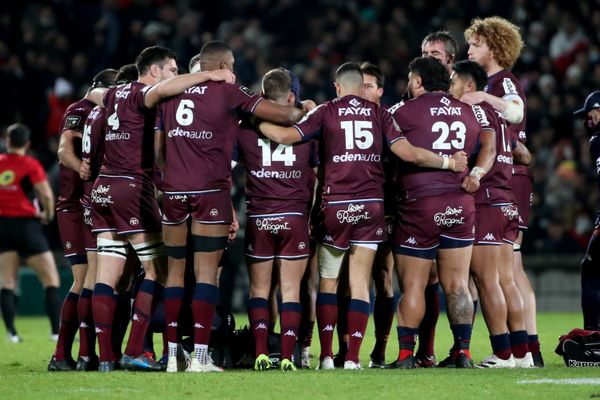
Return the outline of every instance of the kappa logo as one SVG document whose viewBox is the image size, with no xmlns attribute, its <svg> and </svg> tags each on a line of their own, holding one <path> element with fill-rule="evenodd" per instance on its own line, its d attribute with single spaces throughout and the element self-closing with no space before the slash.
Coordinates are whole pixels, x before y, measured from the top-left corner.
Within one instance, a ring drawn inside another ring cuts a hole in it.
<svg viewBox="0 0 600 400">
<path fill-rule="evenodd" d="M 215 217 L 219 215 L 218 209 L 214 208 L 210 210 L 210 216 Z"/>
<path fill-rule="evenodd" d="M 410 236 L 412 237 L 410 237 L 404 242 L 412 245 L 417 245 L 417 242 L 414 237 Z"/>
<path fill-rule="evenodd" d="M 268 329 L 266 324 L 263 322 L 261 322 L 256 326 L 255 330 L 266 330 Z"/>
<path fill-rule="evenodd" d="M 484 237 L 483 240 L 490 241 L 496 241 L 496 240 L 495 236 L 491 233 L 488 232 Z"/>
<path fill-rule="evenodd" d="M 247 249 L 247 251 L 254 251 L 252 244 L 248 244 Z"/>
<path fill-rule="evenodd" d="M 137 321 L 139 322 L 140 320 L 137 314 L 138 313 L 134 313 L 132 319 L 132 321 Z"/>
<path fill-rule="evenodd" d="M 167 325 L 170 327 L 176 327 L 174 328 L 178 327 L 178 323 L 175 321 L 171 322 Z"/>
<path fill-rule="evenodd" d="M 353 99 L 349 101 L 349 105 L 350 104 L 355 107 L 358 107 L 361 103 L 357 99 L 353 98 Z"/>
<path fill-rule="evenodd" d="M 199 323 L 195 323 L 194 326 L 194 328 L 200 329 L 204 329 L 204 326 L 203 325 Z"/>
<path fill-rule="evenodd" d="M 325 332 L 333 332 L 334 329 L 332 325 L 329 324 L 325 326 L 322 331 Z"/>
<path fill-rule="evenodd" d="M 323 240 L 329 242 L 333 242 L 333 239 L 331 235 L 327 234 L 327 236 L 326 234 Z"/>
<path fill-rule="evenodd" d="M 356 331 L 350 336 L 358 338 L 363 338 L 363 334 L 359 331 Z"/>
<path fill-rule="evenodd" d="M 293 330 L 289 329 L 291 330 L 287 330 L 284 334 L 284 336 L 290 336 L 295 337 L 296 335 L 296 334 Z"/>
</svg>

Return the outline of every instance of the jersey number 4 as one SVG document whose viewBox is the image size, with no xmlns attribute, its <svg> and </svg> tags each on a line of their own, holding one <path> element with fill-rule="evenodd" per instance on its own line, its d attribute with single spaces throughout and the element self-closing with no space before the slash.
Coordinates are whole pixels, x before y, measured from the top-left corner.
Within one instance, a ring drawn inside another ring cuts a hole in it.
<svg viewBox="0 0 600 400">
<path fill-rule="evenodd" d="M 449 150 L 452 148 L 461 150 L 465 147 L 466 132 L 466 128 L 463 122 L 459 121 L 453 121 L 450 125 L 443 121 L 436 121 L 432 127 L 432 132 L 439 133 L 439 137 L 432 143 L 432 149 L 437 150 Z M 455 135 L 456 139 L 448 140 L 451 132 Z"/>
<path fill-rule="evenodd" d="M 292 166 L 296 160 L 296 156 L 293 152 L 293 146 L 291 145 L 279 144 L 271 154 L 271 147 L 269 139 L 265 139 L 259 138 L 257 143 L 262 150 L 262 166 L 271 166 L 273 161 L 283 161 L 285 166 Z"/>
</svg>

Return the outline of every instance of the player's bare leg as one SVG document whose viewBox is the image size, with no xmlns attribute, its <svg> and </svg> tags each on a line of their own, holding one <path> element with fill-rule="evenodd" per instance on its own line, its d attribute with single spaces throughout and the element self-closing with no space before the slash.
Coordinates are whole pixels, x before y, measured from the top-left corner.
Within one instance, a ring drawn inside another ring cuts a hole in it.
<svg viewBox="0 0 600 400">
<path fill-rule="evenodd" d="M 480 293 L 482 312 L 489 332 L 493 355 L 482 362 L 481 367 L 509 367 L 514 366 L 507 324 L 507 304 L 500 284 L 499 265 L 501 261 L 501 246 L 485 245 L 474 246 L 471 264 L 471 273 Z"/>
<path fill-rule="evenodd" d="M 348 347 L 348 352 L 345 359 L 344 369 L 346 369 L 360 366 L 359 359 L 359 352 L 365 334 L 369 316 L 370 306 L 370 282 L 373 263 L 377 249 L 377 244 L 353 244 L 350 249 L 350 253 L 348 259 L 349 270 L 348 274 L 351 299 L 348 309 L 348 332 L 349 336 Z"/>
<path fill-rule="evenodd" d="M 282 301 L 280 313 L 281 339 L 281 360 L 287 360 L 291 362 L 297 337 L 301 319 L 300 290 L 300 284 L 307 265 L 307 258 L 301 259 L 279 259 L 279 273 L 280 281 L 279 285 L 281 290 Z M 295 371 L 295 367 L 289 364 L 288 368 Z M 282 365 L 282 369 L 286 367 Z"/>
<path fill-rule="evenodd" d="M 271 363 L 268 357 L 269 353 L 267 345 L 268 341 L 268 329 L 270 322 L 270 316 L 268 300 L 272 284 L 271 280 L 273 271 L 273 259 L 263 260 L 247 257 L 247 262 L 250 280 L 250 290 L 248 308 L 248 313 L 250 325 L 255 341 L 255 370 L 265 370 L 270 369 Z"/>
<path fill-rule="evenodd" d="M 7 330 L 9 341 L 13 343 L 19 343 L 23 340 L 19 336 L 14 325 L 14 321 L 16 314 L 16 298 L 15 291 L 17 283 L 17 278 L 20 259 L 17 251 L 8 251 L 0 253 L 0 281 L 2 285 L 0 300 L 0 307 L 3 320 Z"/>
<path fill-rule="evenodd" d="M 375 368 L 385 365 L 385 352 L 394 315 L 395 309 L 393 287 L 393 272 L 394 262 L 390 244 L 383 243 L 379 245 L 373 266 L 372 274 L 375 290 L 375 298 L 373 316 L 374 321 L 376 342 L 370 356 L 371 360 L 368 366 Z"/>
<path fill-rule="evenodd" d="M 459 248 L 449 248 L 439 249 L 438 254 L 438 273 L 442 287 L 446 296 L 448 317 L 454 340 L 452 355 L 456 368 L 469 368 L 474 366 L 470 354 L 469 349 L 472 330 L 473 304 L 469 289 L 469 267 L 473 246 L 468 246 Z"/>
<path fill-rule="evenodd" d="M 58 334 L 60 309 L 61 306 L 59 294 L 60 280 L 54 258 L 50 251 L 46 251 L 26 258 L 25 262 L 32 267 L 45 290 L 45 308 L 51 324 L 52 335 Z M 77 286 L 81 290 L 79 286 L 84 282 L 81 278 Z"/>
<path fill-rule="evenodd" d="M 164 293 L 165 321 L 165 328 L 168 351 L 167 372 L 177 372 L 178 368 L 177 363 L 177 350 L 180 340 L 178 329 L 179 318 L 184 292 L 184 279 L 187 253 L 186 247 L 188 232 L 188 225 L 186 221 L 177 225 L 163 224 L 163 237 L 167 258 L 168 270 Z"/>
<path fill-rule="evenodd" d="M 194 372 L 222 372 L 222 369 L 214 365 L 208 354 L 208 348 L 213 318 L 219 298 L 217 282 L 219 264 L 228 241 L 230 224 L 203 224 L 193 220 L 192 225 L 192 234 L 194 250 L 194 270 L 197 282 L 194 291 L 192 303 L 192 311 L 194 318 L 194 356 L 189 371 Z"/>
<path fill-rule="evenodd" d="M 418 327 L 422 320 L 425 313 L 425 299 L 424 292 L 428 282 L 431 268 L 432 260 L 401 254 L 395 254 L 394 257 L 396 270 L 402 291 L 402 295 L 398 304 L 397 321 L 397 327 L 399 346 L 399 353 L 396 365 L 401 368 L 416 368 L 416 359 L 413 354 L 418 332 Z"/>
</svg>

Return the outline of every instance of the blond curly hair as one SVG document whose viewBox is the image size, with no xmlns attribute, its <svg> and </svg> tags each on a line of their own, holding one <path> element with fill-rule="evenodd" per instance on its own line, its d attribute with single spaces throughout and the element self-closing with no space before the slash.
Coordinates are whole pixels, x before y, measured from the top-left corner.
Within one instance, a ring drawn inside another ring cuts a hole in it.
<svg viewBox="0 0 600 400">
<path fill-rule="evenodd" d="M 478 18 L 473 19 L 470 26 L 466 29 L 464 35 L 467 42 L 473 37 L 483 38 L 488 46 L 499 66 L 505 69 L 510 69 L 515 63 L 519 56 L 524 45 L 521 35 L 517 26 L 505 19 L 495 16 L 482 19 Z"/>
</svg>

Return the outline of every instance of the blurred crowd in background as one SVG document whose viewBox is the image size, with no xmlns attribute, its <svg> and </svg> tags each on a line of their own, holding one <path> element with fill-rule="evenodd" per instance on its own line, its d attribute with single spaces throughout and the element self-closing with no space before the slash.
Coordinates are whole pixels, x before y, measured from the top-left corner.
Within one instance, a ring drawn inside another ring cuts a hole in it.
<svg viewBox="0 0 600 400">
<path fill-rule="evenodd" d="M 190 0 L 113 0 L 95 1 L 55 0 L 51 1 L 5 2 L 0 11 L 0 130 L 18 120 L 33 128 L 33 152 L 43 163 L 56 187 L 57 171 L 57 149 L 61 116 L 68 105 L 83 96 L 93 75 L 103 68 L 117 68 L 132 61 L 145 46 L 165 45 L 177 52 L 180 72 L 187 72 L 188 61 L 207 40 L 224 40 L 233 48 L 236 60 L 235 71 L 239 82 L 258 90 L 262 75 L 271 68 L 281 66 L 295 70 L 302 83 L 302 98 L 310 98 L 319 103 L 335 97 L 332 72 L 344 61 L 370 61 L 381 67 L 386 76 L 384 104 L 395 104 L 406 90 L 408 61 L 420 54 L 421 40 L 428 32 L 447 29 L 461 44 L 457 60 L 466 58 L 466 44 L 462 33 L 473 17 L 500 15 L 520 26 L 525 45 L 523 52 L 513 71 L 523 84 L 527 95 L 527 123 L 528 145 L 535 156 L 533 213 L 523 249 L 524 253 L 553 252 L 582 253 L 593 228 L 597 189 L 595 182 L 595 164 L 588 155 L 586 134 L 580 121 L 573 121 L 572 111 L 580 107 L 589 91 L 600 89 L 600 0 L 573 0 L 569 1 L 521 0 L 409 0 L 400 2 L 379 0 L 229 0 L 212 1 Z M 59 248 L 58 234 L 54 234 L 54 245 Z"/>
</svg>

